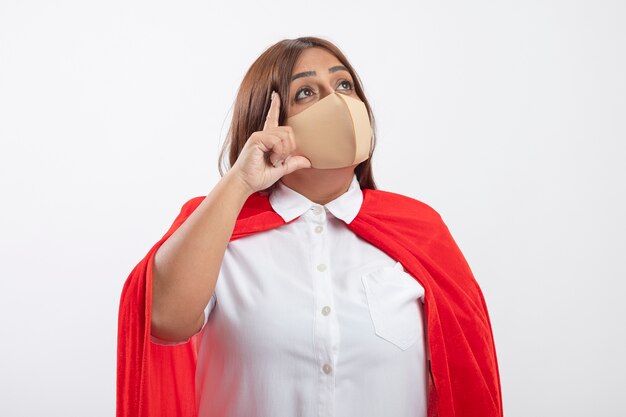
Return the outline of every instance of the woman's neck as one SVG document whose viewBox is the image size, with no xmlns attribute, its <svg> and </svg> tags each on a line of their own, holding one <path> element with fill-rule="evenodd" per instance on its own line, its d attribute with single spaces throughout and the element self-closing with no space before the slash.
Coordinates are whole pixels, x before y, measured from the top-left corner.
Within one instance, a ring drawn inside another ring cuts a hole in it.
<svg viewBox="0 0 626 417">
<path fill-rule="evenodd" d="M 326 169 L 304 168 L 295 171 L 282 177 L 280 180 L 283 184 L 306 197 L 310 200 L 318 204 L 323 205 L 335 199 L 347 191 L 352 181 L 355 166 L 333 169 Z"/>
</svg>

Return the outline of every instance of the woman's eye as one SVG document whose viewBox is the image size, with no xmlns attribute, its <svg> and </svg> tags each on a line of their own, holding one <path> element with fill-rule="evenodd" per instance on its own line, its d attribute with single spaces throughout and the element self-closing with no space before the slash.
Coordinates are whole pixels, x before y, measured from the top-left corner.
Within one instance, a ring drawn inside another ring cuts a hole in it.
<svg viewBox="0 0 626 417">
<path fill-rule="evenodd" d="M 295 96 L 295 100 L 298 101 L 307 97 L 311 97 L 314 93 L 309 87 L 304 87 L 297 91 L 297 92 Z M 343 88 L 342 89 L 350 91 L 353 87 L 351 82 L 347 80 L 343 80 L 339 83 L 339 87 L 343 86 Z M 302 93 L 308 93 L 303 95 L 302 94 Z"/>
<path fill-rule="evenodd" d="M 311 93 L 312 93 L 312 90 L 310 88 L 306 87 L 301 89 L 296 93 L 295 99 L 297 100 L 301 100 L 299 99 L 303 98 L 305 98 L 300 96 L 300 93 L 307 91 Z M 309 96 L 311 95 L 307 95 L 307 97 Z"/>
<path fill-rule="evenodd" d="M 347 85 L 346 89 L 351 90 L 352 88 L 352 84 L 351 82 L 347 80 L 343 80 L 340 84 L 340 86 L 343 85 Z"/>
</svg>

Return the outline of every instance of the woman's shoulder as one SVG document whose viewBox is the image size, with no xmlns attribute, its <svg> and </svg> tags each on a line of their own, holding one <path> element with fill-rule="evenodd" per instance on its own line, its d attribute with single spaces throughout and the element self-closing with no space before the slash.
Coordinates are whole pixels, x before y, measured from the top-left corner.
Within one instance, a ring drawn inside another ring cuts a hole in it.
<svg viewBox="0 0 626 417">
<path fill-rule="evenodd" d="M 364 203 L 376 207 L 380 207 L 389 213 L 407 213 L 414 216 L 418 215 L 422 217 L 432 218 L 434 220 L 441 221 L 441 215 L 434 207 L 422 200 L 400 193 L 387 190 L 377 189 L 363 189 Z"/>
<path fill-rule="evenodd" d="M 255 192 L 249 196 L 239 212 L 237 220 L 245 219 L 257 215 L 262 214 L 277 217 L 279 216 L 272 210 L 268 194 L 261 192 Z M 202 202 L 207 197 L 204 195 L 188 198 L 182 205 L 179 216 L 188 217 Z"/>
</svg>

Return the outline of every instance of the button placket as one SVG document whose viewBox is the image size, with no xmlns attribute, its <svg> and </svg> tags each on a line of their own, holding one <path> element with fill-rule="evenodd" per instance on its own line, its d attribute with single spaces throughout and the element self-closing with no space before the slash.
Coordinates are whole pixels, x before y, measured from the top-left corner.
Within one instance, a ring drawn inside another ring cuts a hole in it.
<svg viewBox="0 0 626 417">
<path fill-rule="evenodd" d="M 335 399 L 335 387 L 334 366 L 338 354 L 339 342 L 339 332 L 338 323 L 335 314 L 331 314 L 333 303 L 333 295 L 331 275 L 332 269 L 328 262 L 330 258 L 328 236 L 324 231 L 327 226 L 327 214 L 324 207 L 317 205 L 313 205 L 305 217 L 308 226 L 312 265 L 312 281 L 314 296 L 315 316 L 314 323 L 316 356 L 319 368 L 319 397 L 320 415 L 331 417 L 334 413 Z"/>
</svg>

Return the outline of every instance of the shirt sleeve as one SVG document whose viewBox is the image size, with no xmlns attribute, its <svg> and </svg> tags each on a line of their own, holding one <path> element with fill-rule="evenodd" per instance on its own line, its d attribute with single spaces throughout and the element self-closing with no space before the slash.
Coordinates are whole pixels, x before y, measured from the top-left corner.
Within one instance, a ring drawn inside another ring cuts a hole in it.
<svg viewBox="0 0 626 417">
<path fill-rule="evenodd" d="M 200 331 L 203 329 L 206 324 L 208 320 L 209 315 L 213 309 L 216 302 L 216 292 L 214 291 L 212 296 L 204 310 L 204 313 L 205 317 L 203 325 Z"/>
<path fill-rule="evenodd" d="M 200 333 L 205 327 L 209 317 L 210 313 L 213 309 L 216 302 L 216 296 L 215 291 L 212 296 L 204 310 L 204 320 L 203 324 L 201 328 L 194 336 Z M 186 343 L 191 339 L 187 339 L 186 341 L 177 342 L 164 340 L 151 335 L 151 342 L 160 345 L 169 346 L 173 346 Z"/>
</svg>

